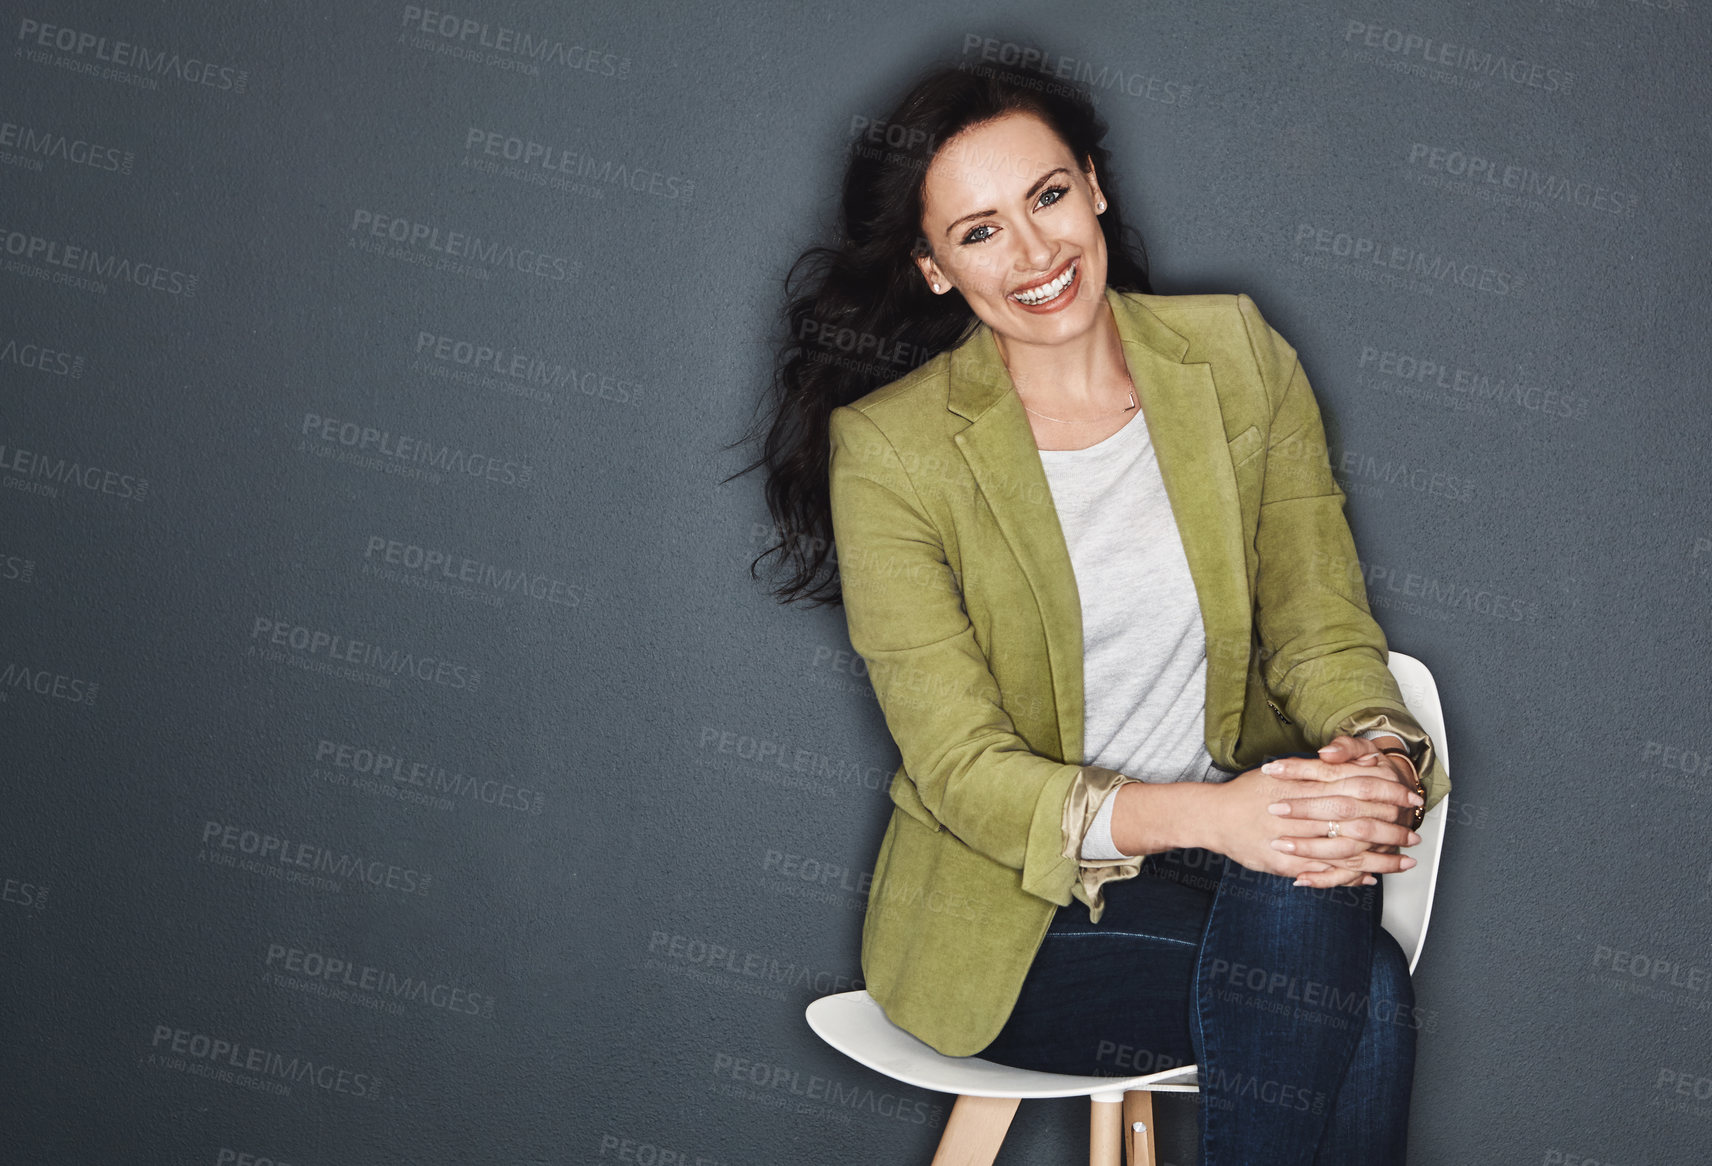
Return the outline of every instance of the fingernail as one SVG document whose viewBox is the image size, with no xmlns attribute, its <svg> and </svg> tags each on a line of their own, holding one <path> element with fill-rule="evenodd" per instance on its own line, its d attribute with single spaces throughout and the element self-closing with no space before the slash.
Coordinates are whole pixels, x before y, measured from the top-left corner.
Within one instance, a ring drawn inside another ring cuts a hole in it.
<svg viewBox="0 0 1712 1166">
<path fill-rule="evenodd" d="M 1376 885 L 1377 881 L 1376 877 L 1369 875 L 1363 879 L 1363 885 L 1369 886 Z"/>
<path fill-rule="evenodd" d="M 1282 816 L 1290 813 L 1290 805 L 1287 803 L 1275 803 L 1268 806 L 1268 811 L 1273 814 Z"/>
<path fill-rule="evenodd" d="M 1411 832 L 1410 833 L 1406 844 L 1411 846 L 1416 845 L 1421 841 L 1420 837 L 1417 833 Z"/>
<path fill-rule="evenodd" d="M 1294 852 L 1296 848 L 1295 843 L 1286 839 L 1274 839 L 1270 844 L 1272 848 L 1282 851 L 1290 852 Z"/>
<path fill-rule="evenodd" d="M 1261 772 L 1268 774 L 1275 775 L 1282 772 L 1282 766 L 1280 762 L 1275 761 L 1271 761 L 1261 765 Z"/>
<path fill-rule="evenodd" d="M 1309 885 L 1305 879 L 1298 877 L 1293 884 L 1295 886 L 1300 887 Z"/>
<path fill-rule="evenodd" d="M 1330 744 L 1320 747 L 1316 752 L 1323 754 L 1330 751 L 1332 751 L 1337 747 Z"/>
<path fill-rule="evenodd" d="M 1402 869 L 1409 869 L 1417 865 L 1416 860 L 1407 856 L 1403 856 L 1400 864 Z"/>
<path fill-rule="evenodd" d="M 1418 794 L 1410 791 L 1408 801 L 1411 806 L 1419 806 L 1424 804 L 1424 799 Z"/>
</svg>

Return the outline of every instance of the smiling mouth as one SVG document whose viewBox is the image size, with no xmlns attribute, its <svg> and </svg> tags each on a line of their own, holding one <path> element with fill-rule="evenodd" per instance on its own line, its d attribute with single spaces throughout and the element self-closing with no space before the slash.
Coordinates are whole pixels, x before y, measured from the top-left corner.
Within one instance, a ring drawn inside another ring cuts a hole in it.
<svg viewBox="0 0 1712 1166">
<path fill-rule="evenodd" d="M 1036 286 L 1012 293 L 1012 298 L 1025 306 L 1038 307 L 1057 300 L 1074 283 L 1078 268 L 1079 257 L 1070 262 L 1064 271 L 1056 277 Z"/>
</svg>

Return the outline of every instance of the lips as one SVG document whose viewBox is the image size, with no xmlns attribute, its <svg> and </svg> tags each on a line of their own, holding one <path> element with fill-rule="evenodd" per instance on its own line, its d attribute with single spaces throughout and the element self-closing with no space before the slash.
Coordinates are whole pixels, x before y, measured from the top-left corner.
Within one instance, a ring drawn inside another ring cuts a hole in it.
<svg viewBox="0 0 1712 1166">
<path fill-rule="evenodd" d="M 1011 292 L 1008 297 L 1019 306 L 1034 311 L 1058 305 L 1079 279 L 1079 256 L 1068 260 L 1048 277 Z"/>
</svg>

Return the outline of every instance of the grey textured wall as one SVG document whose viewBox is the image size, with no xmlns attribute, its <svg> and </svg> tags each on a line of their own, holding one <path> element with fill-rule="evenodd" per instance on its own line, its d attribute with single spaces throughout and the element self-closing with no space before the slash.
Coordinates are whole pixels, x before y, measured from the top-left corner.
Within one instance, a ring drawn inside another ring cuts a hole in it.
<svg viewBox="0 0 1712 1166">
<path fill-rule="evenodd" d="M 766 374 L 783 270 L 829 223 L 842 151 L 918 66 L 1038 39 L 1095 86 L 1164 291 L 1247 291 L 1301 352 L 1325 413 L 1377 615 L 1394 644 L 1436 671 L 1451 728 L 1457 794 L 1432 932 L 1416 979 L 1424 1012 L 1413 1163 L 1701 1163 L 1712 1140 L 1712 985 L 1707 618 L 1712 578 L 1707 362 L 1708 7 L 1700 0 L 1148 3 L 995 6 L 953 3 L 684 5 L 160 3 L 9 3 L 0 97 L 0 773 L 3 1159 L 31 1163 L 635 1163 L 650 1166 L 926 1161 L 948 1099 L 891 1085 L 819 1045 L 801 1019 L 806 1002 L 855 978 L 863 892 L 896 755 L 837 611 L 778 608 L 746 574 L 768 531 L 755 476 L 720 486 Z M 1081 1104 L 1027 1106 L 1001 1162 L 1072 1161 L 1086 1133 Z M 1165 1157 L 1193 1160 L 1178 1103 Z"/>
</svg>

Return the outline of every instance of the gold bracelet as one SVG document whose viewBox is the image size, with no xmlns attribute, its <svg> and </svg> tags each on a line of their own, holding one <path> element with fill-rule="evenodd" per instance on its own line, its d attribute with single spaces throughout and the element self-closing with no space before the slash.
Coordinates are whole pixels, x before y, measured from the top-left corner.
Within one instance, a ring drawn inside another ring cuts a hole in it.
<svg viewBox="0 0 1712 1166">
<path fill-rule="evenodd" d="M 1417 831 L 1424 820 L 1425 810 L 1426 790 L 1414 760 L 1407 750 L 1393 747 L 1381 748 L 1379 752 L 1402 757 L 1409 765 L 1413 791 L 1422 798 L 1422 805 L 1412 807 L 1413 819 L 1409 828 Z"/>
</svg>

